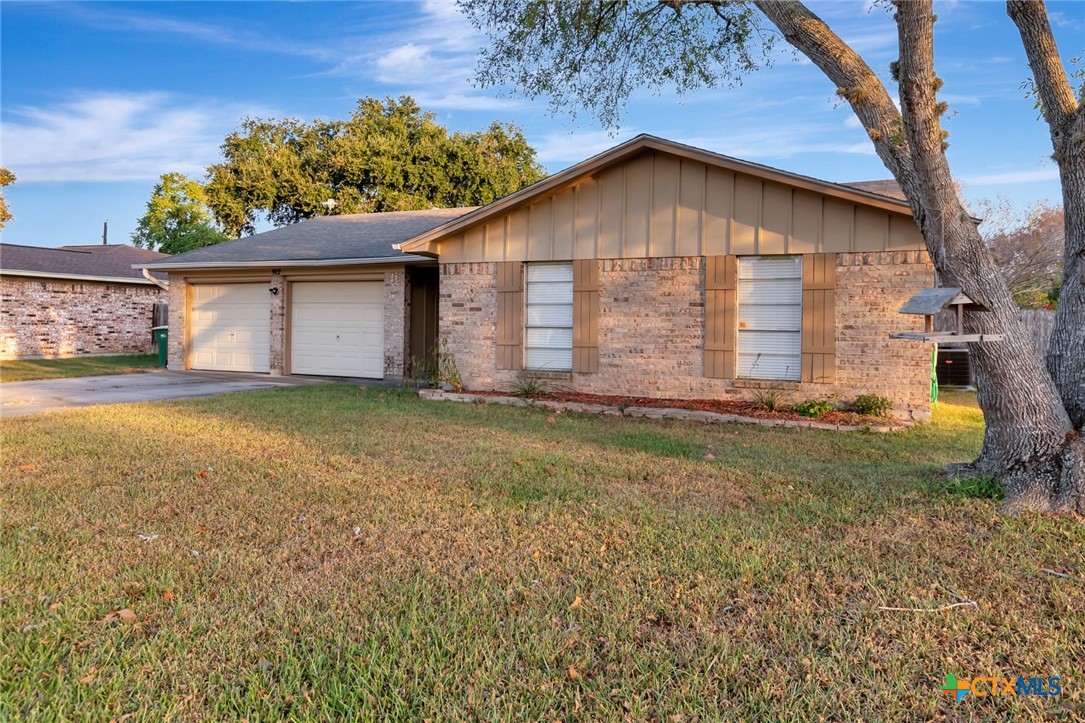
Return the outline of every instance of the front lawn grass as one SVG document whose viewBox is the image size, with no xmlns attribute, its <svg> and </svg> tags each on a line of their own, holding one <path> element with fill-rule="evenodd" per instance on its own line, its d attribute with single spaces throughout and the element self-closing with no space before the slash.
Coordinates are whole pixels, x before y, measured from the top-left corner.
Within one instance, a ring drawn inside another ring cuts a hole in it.
<svg viewBox="0 0 1085 723">
<path fill-rule="evenodd" d="M 1085 683 L 1085 529 L 1079 519 L 999 515 L 999 501 L 947 489 L 936 470 L 977 453 L 983 433 L 980 413 L 961 395 L 947 395 L 932 424 L 886 435 L 606 418 L 499 406 L 424 401 L 404 392 L 322 385 L 176 402 L 100 407 L 7 420 L 0 431 L 0 719 L 269 720 L 289 719 L 682 720 L 1082 720 Z M 946 676 L 1061 677 L 1059 698 L 967 697 L 960 705 L 939 691 Z M 956 594 L 979 604 L 937 612 L 887 612 L 878 607 L 934 608 L 957 601 Z M 132 610 L 135 622 L 109 621 L 111 611 Z"/>
<path fill-rule="evenodd" d="M 156 354 L 134 355 L 90 356 L 47 359 L 0 360 L 0 382 L 10 382 L 88 376 L 122 374 L 144 371 L 157 366 L 158 358 Z"/>
</svg>

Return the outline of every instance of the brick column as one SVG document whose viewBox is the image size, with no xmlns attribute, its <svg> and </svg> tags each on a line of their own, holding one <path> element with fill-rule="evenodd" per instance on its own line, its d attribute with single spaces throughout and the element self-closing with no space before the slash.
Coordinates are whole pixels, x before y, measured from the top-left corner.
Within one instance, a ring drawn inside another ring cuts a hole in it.
<svg viewBox="0 0 1085 723">
<path fill-rule="evenodd" d="M 168 301 L 169 301 L 167 366 L 168 370 L 184 370 L 186 353 L 185 342 L 185 333 L 187 317 L 187 285 L 181 276 L 171 276 L 169 284 Z"/>
<path fill-rule="evenodd" d="M 398 379 L 404 376 L 407 357 L 407 344 L 409 337 L 407 330 L 408 318 L 408 289 L 405 270 L 385 272 L 384 282 L 384 376 Z"/>
<path fill-rule="evenodd" d="M 285 373 L 286 339 L 285 331 L 286 319 L 286 300 L 285 286 L 280 269 L 273 269 L 269 288 L 277 290 L 271 293 L 270 310 L 270 348 L 269 352 L 270 362 L 270 375 L 279 377 Z"/>
</svg>

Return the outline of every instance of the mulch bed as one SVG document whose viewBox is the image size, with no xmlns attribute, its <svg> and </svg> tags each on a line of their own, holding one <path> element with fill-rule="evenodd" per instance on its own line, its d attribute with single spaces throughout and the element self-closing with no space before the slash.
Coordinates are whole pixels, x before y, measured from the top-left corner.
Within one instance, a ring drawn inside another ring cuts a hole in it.
<svg viewBox="0 0 1085 723">
<path fill-rule="evenodd" d="M 562 392 L 546 392 L 529 398 L 533 401 L 569 402 L 624 407 L 670 408 L 738 415 L 755 418 L 800 421 L 816 421 L 829 424 L 848 426 L 875 426 L 892 424 L 897 420 L 887 417 L 877 417 L 845 411 L 835 410 L 815 418 L 802 415 L 790 409 L 769 410 L 753 402 L 709 399 L 699 400 L 668 399 Z M 465 390 L 464 393 L 482 396 L 518 396 L 510 392 Z"/>
</svg>

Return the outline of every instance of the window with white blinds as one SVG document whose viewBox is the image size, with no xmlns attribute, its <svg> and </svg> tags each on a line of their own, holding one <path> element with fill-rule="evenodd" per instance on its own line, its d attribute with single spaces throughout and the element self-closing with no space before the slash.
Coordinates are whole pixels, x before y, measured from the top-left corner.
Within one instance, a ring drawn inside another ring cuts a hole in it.
<svg viewBox="0 0 1085 723">
<path fill-rule="evenodd" d="M 569 371 L 572 367 L 573 304 L 573 269 L 571 263 L 527 263 L 526 270 L 524 365 L 526 369 L 550 371 Z"/>
<path fill-rule="evenodd" d="M 800 256 L 766 256 L 762 257 L 740 257 L 738 261 L 738 325 L 737 342 L 738 360 L 737 375 L 744 378 L 780 380 L 800 380 L 801 367 L 802 279 L 802 260 Z"/>
</svg>

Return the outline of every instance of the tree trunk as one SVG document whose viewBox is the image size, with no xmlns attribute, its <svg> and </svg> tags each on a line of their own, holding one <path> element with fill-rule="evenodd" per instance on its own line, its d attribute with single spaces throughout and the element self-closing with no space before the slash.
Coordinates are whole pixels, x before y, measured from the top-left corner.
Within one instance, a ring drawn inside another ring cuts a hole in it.
<svg viewBox="0 0 1085 723">
<path fill-rule="evenodd" d="M 1035 90 L 1050 131 L 1054 158 L 1058 165 L 1063 194 L 1065 242 L 1063 281 L 1055 323 L 1047 358 L 1047 366 L 1058 388 L 1073 425 L 1080 429 L 1085 423 L 1085 103 L 1076 99 L 1058 52 L 1042 0 L 1011 0 L 1007 5 L 1007 12 L 1018 28 L 1034 75 Z"/>
<path fill-rule="evenodd" d="M 756 5 L 781 31 L 786 39 L 825 72 L 852 106 L 873 141 L 878 154 L 904 190 L 942 284 L 962 287 L 969 295 L 992 310 L 988 313 L 969 313 L 966 321 L 968 332 L 1004 334 L 1005 341 L 970 345 L 977 371 L 978 397 L 987 425 L 983 449 L 973 467 L 974 473 L 997 478 L 1004 486 L 1007 508 L 1085 512 L 1085 445 L 1075 430 L 1056 386 L 1026 336 L 1009 291 L 971 219 L 958 198 L 945 154 L 936 93 L 939 83 L 933 71 L 933 16 L 929 0 L 911 0 L 897 4 L 901 55 L 899 71 L 903 117 L 896 112 L 884 87 L 861 58 L 802 4 L 785 0 L 757 0 Z"/>
</svg>

